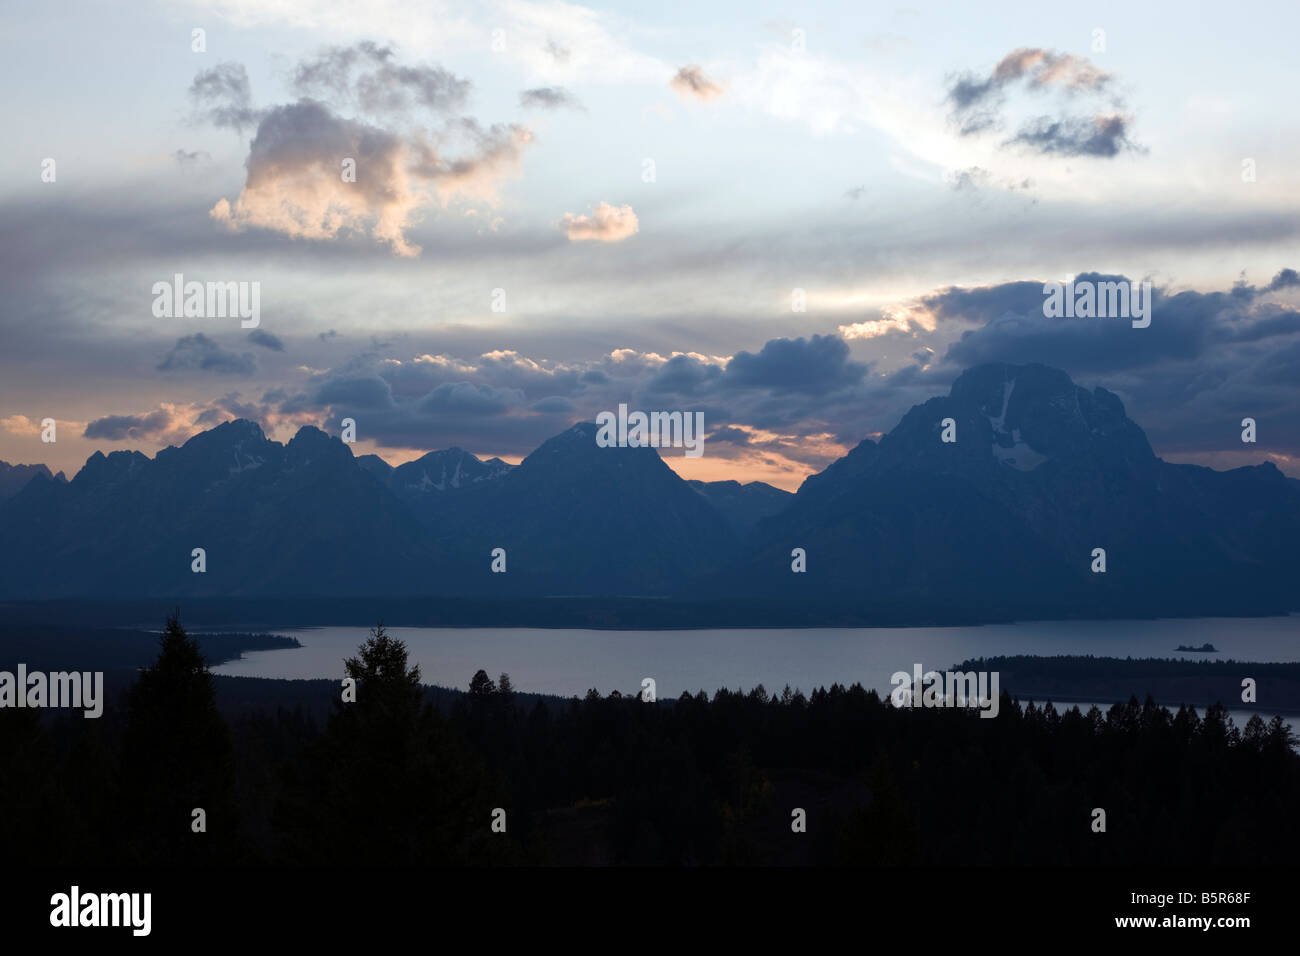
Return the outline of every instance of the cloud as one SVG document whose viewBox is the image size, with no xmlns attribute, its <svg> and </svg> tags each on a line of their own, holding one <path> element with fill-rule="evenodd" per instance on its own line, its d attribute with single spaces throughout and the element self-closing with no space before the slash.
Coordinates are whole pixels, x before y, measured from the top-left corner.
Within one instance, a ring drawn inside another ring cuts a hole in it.
<svg viewBox="0 0 1300 956">
<path fill-rule="evenodd" d="M 724 88 L 706 77 L 701 67 L 697 65 L 682 66 L 673 77 L 669 85 L 685 100 L 696 99 L 704 103 L 723 95 Z"/>
<path fill-rule="evenodd" d="M 110 415 L 88 422 L 83 433 L 83 438 L 113 441 L 154 441 L 165 440 L 179 433 L 187 438 L 191 431 L 184 417 L 174 405 L 165 403 L 156 410 L 142 415 Z"/>
<path fill-rule="evenodd" d="M 991 175 L 988 170 L 978 166 L 974 166 L 950 173 L 949 179 L 952 187 L 955 191 L 977 190 L 987 184 Z"/>
<path fill-rule="evenodd" d="M 198 73 L 189 88 L 189 95 L 198 115 L 215 126 L 231 128 L 240 133 L 246 128 L 256 125 L 262 115 L 251 106 L 251 89 L 246 69 L 241 63 L 223 62 L 212 68 Z"/>
<path fill-rule="evenodd" d="M 251 353 L 238 354 L 223 348 L 215 341 L 202 333 L 181 337 L 157 366 L 158 371 L 202 371 L 225 375 L 252 375 L 257 368 Z"/>
<path fill-rule="evenodd" d="M 529 89 L 522 91 L 519 98 L 521 107 L 553 110 L 563 108 L 583 109 L 582 105 L 574 95 L 562 87 L 554 86 Z"/>
<path fill-rule="evenodd" d="M 552 39 L 548 38 L 544 46 L 545 52 L 553 58 L 558 63 L 563 64 L 568 62 L 572 54 L 570 50 L 562 46 Z"/>
<path fill-rule="evenodd" d="M 1041 154 L 1111 158 L 1126 149 L 1141 149 L 1128 135 L 1132 119 L 1115 112 L 1121 99 L 1112 93 L 1115 76 L 1093 65 L 1087 58 L 1040 48 L 1021 47 L 1004 56 L 987 76 L 966 73 L 953 79 L 945 96 L 952 109 L 950 117 L 963 137 L 1003 128 L 1003 111 L 1007 90 L 1017 85 L 1030 92 L 1057 91 L 1068 101 L 1082 95 L 1089 97 L 1096 103 L 1106 99 L 1112 109 L 1091 116 L 1067 113 L 1056 118 L 1041 116 L 1024 123 L 1003 145 L 1026 147 Z"/>
<path fill-rule="evenodd" d="M 847 434 L 855 444 L 862 436 L 861 416 L 885 401 L 899 414 L 906 408 L 893 384 L 868 379 L 863 364 L 851 361 L 845 342 L 830 335 L 806 340 L 772 340 L 754 355 L 745 352 L 734 358 L 694 353 L 660 354 L 623 347 L 596 359 L 566 363 L 533 358 L 513 350 L 496 350 L 473 357 L 421 354 L 406 362 L 365 352 L 335 369 L 314 375 L 304 391 L 264 396 L 273 403 L 270 419 L 309 418 L 328 423 L 364 411 L 366 437 L 381 447 L 426 449 L 456 444 L 482 454 L 521 457 L 575 421 L 590 420 L 599 412 L 628 401 L 637 407 L 703 411 L 711 430 L 720 435 L 719 455 L 738 458 L 760 452 L 789 470 L 793 482 L 811 466 L 822 466 L 844 451 L 836 436 Z M 923 390 L 925 378 L 908 385 Z"/>
<path fill-rule="evenodd" d="M 927 316 L 919 310 L 912 308 L 895 310 L 883 309 L 880 318 L 841 325 L 837 328 L 840 336 L 846 340 L 863 340 L 877 338 L 894 333 L 909 333 L 915 327 L 932 329 L 932 324 L 926 322 Z"/>
<path fill-rule="evenodd" d="M 1268 292 L 1278 291 L 1282 289 L 1300 286 L 1300 274 L 1295 269 L 1289 268 L 1284 268 L 1278 272 L 1266 288 Z"/>
<path fill-rule="evenodd" d="M 841 337 L 828 335 L 814 335 L 808 339 L 779 338 L 768 341 L 756 355 L 740 350 L 726 366 L 722 384 L 730 388 L 768 388 L 776 390 L 822 394 L 859 383 L 867 369 L 866 365 L 851 360 L 848 345 Z"/>
<path fill-rule="evenodd" d="M 1138 148 L 1128 137 L 1129 120 L 1119 115 L 1098 115 L 1092 118 L 1069 118 L 1058 120 L 1042 117 L 1024 127 L 1003 145 L 1023 145 L 1043 154 L 1058 154 L 1068 156 L 1114 157 L 1124 150 Z"/>
<path fill-rule="evenodd" d="M 1035 182 L 1028 177 L 1010 178 L 1003 176 L 995 176 L 991 171 L 980 166 L 971 166 L 962 169 L 952 170 L 946 173 L 944 177 L 954 191 L 970 194 L 978 194 L 987 187 L 992 186 L 1012 192 L 1031 190 Z"/>
<path fill-rule="evenodd" d="M 39 434 L 41 430 L 40 423 L 20 414 L 0 418 L 0 430 L 8 433 L 25 437 L 33 437 Z"/>
<path fill-rule="evenodd" d="M 649 394 L 663 393 L 684 396 L 692 396 L 706 393 L 723 375 L 723 368 L 714 364 L 705 363 L 694 357 L 683 355 L 676 355 L 663 364 L 646 385 L 644 390 Z"/>
<path fill-rule="evenodd" d="M 1171 362 L 1221 361 L 1253 361 L 1258 350 L 1252 343 L 1283 340 L 1300 332 L 1300 311 L 1266 299 L 1271 293 L 1290 287 L 1290 270 L 1283 270 L 1263 288 L 1240 282 L 1227 292 L 1180 291 L 1154 285 L 1150 327 L 1134 330 L 1128 322 L 1105 319 L 1054 319 L 1043 316 L 1043 282 L 1021 281 L 971 289 L 952 287 L 922 299 L 922 307 L 938 321 L 976 324 L 949 346 L 943 360 L 951 366 L 964 367 L 989 361 L 1040 362 L 1076 373 L 1106 373 L 1148 368 Z M 1082 273 L 1075 277 L 1075 283 L 1129 281 L 1124 275 Z"/>
<path fill-rule="evenodd" d="M 460 118 L 450 122 L 434 143 L 418 140 L 412 145 L 416 161 L 412 167 L 413 173 L 420 178 L 433 182 L 446 201 L 454 195 L 495 202 L 498 184 L 509 175 L 518 171 L 522 150 L 534 140 L 528 127 L 517 124 L 494 124 L 484 127 L 471 118 Z M 469 153 L 449 158 L 442 151 L 444 145 L 460 139 L 471 147 Z"/>
<path fill-rule="evenodd" d="M 394 49 L 369 41 L 363 41 L 349 47 L 329 46 L 314 58 L 300 62 L 294 70 L 291 85 L 299 95 L 353 106 L 368 114 L 404 114 L 422 108 L 441 113 L 449 113 L 464 107 L 471 89 L 470 82 L 434 65 L 402 66 L 394 62 Z"/>
<path fill-rule="evenodd" d="M 335 116 L 324 104 L 310 101 L 272 108 L 260 124 L 249 151 L 245 186 L 233 204 L 223 198 L 211 209 L 211 217 L 237 231 L 252 226 L 280 232 L 296 238 L 331 239 L 343 230 L 370 231 L 374 238 L 389 244 L 397 255 L 414 256 L 420 250 L 407 242 L 403 233 L 409 216 L 420 203 L 410 188 L 400 140 L 381 129 Z M 342 163 L 350 158 L 356 165 L 356 182 L 342 181 Z"/>
<path fill-rule="evenodd" d="M 515 124 L 482 125 L 470 116 L 450 116 L 436 128 L 416 118 L 420 110 L 446 115 L 465 105 L 469 83 L 435 66 L 404 67 L 394 62 L 392 49 L 365 42 L 349 47 L 332 47 L 297 67 L 291 84 L 304 98 L 257 112 L 257 131 L 250 144 L 244 186 L 234 201 L 223 197 L 209 211 L 212 219 L 235 231 L 258 227 L 299 239 L 330 240 L 346 235 L 368 236 L 388 246 L 396 256 L 418 257 L 420 250 L 405 234 L 421 208 L 467 198 L 494 205 L 501 181 L 518 171 L 522 149 L 533 140 L 529 129 Z M 195 82 L 207 99 L 236 90 L 247 100 L 247 79 L 240 66 L 237 78 L 229 68 L 213 78 L 202 73 Z M 339 105 L 354 107 L 356 116 L 342 115 Z"/>
<path fill-rule="evenodd" d="M 1055 87 L 1070 93 L 1103 91 L 1112 81 L 1114 76 L 1099 69 L 1084 57 L 1036 48 L 1021 47 L 1006 55 L 985 79 L 969 73 L 956 78 L 949 89 L 947 98 L 957 112 L 964 114 L 991 100 L 997 99 L 1005 88 L 1021 80 L 1031 89 L 1040 90 Z"/>
<path fill-rule="evenodd" d="M 314 395 L 314 402 L 318 405 L 342 405 L 359 409 L 391 409 L 396 405 L 390 384 L 377 374 L 363 377 L 329 379 L 322 383 Z"/>
<path fill-rule="evenodd" d="M 200 431 L 239 417 L 255 422 L 269 435 L 280 424 L 289 424 L 295 429 L 301 425 L 315 423 L 317 415 L 282 415 L 268 402 L 281 397 L 269 392 L 261 401 L 244 401 L 236 390 L 206 403 L 179 403 L 163 402 L 157 409 L 139 414 L 110 414 L 84 425 L 83 437 L 92 440 L 141 442 L 158 446 L 181 445 Z"/>
<path fill-rule="evenodd" d="M 422 411 L 449 412 L 473 415 L 491 415 L 498 414 L 523 403 L 525 394 L 519 388 L 502 388 L 486 385 L 476 385 L 466 382 L 440 384 L 418 403 Z"/>
<path fill-rule="evenodd" d="M 609 242 L 621 241 L 639 232 L 639 221 L 630 204 L 617 207 L 602 201 L 595 208 L 591 215 L 577 215 L 566 212 L 560 223 L 560 227 L 571 241 L 591 240 Z"/>
<path fill-rule="evenodd" d="M 178 148 L 172 155 L 176 163 L 181 166 L 188 166 L 196 164 L 202 159 L 211 159 L 211 155 L 205 151 L 187 151 Z"/>
<path fill-rule="evenodd" d="M 577 407 L 571 399 L 560 396 L 552 396 L 537 401 L 530 406 L 532 411 L 544 413 L 573 413 Z"/>
<path fill-rule="evenodd" d="M 725 426 L 717 429 L 708 436 L 709 442 L 723 442 L 741 446 L 749 446 L 752 442 L 752 437 L 750 433 L 742 429 L 731 426 Z"/>
<path fill-rule="evenodd" d="M 284 345 L 282 340 L 277 336 L 259 328 L 252 331 L 248 334 L 248 340 L 254 344 L 267 348 L 273 351 L 284 352 Z"/>
</svg>

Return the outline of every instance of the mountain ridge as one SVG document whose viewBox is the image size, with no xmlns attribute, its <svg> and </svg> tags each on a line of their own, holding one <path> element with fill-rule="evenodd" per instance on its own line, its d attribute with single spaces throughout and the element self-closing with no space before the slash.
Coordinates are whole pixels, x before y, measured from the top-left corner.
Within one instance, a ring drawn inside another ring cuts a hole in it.
<svg viewBox="0 0 1300 956">
<path fill-rule="evenodd" d="M 69 483 L 35 470 L 20 492 L 0 503 L 0 597 L 411 595 L 415 596 L 646 596 L 698 602 L 804 602 L 918 621 L 936 613 L 992 617 L 1278 612 L 1297 609 L 1291 581 L 1300 568 L 1300 487 L 1269 462 L 1224 472 L 1162 461 L 1113 392 L 1076 386 L 1064 372 L 1039 365 L 992 363 L 965 370 L 948 393 L 912 407 L 878 442 L 867 439 L 790 493 L 759 483 L 683 481 L 652 448 L 600 448 L 591 422 L 577 423 L 544 442 L 516 466 L 449 447 L 394 467 L 308 425 L 282 445 L 246 419 L 225 422 L 151 458 L 135 451 L 95 452 Z M 205 548 L 206 572 L 190 571 L 195 547 Z M 1106 549 L 1107 570 L 1094 573 L 1094 548 Z M 506 574 L 492 572 L 496 549 L 504 549 Z M 795 548 L 804 548 L 806 571 L 792 570 Z"/>
</svg>

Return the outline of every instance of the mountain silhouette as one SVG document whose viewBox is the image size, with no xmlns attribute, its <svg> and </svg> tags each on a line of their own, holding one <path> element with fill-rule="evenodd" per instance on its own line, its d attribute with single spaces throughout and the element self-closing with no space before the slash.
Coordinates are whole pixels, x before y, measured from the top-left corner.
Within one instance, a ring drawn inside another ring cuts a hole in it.
<svg viewBox="0 0 1300 956">
<path fill-rule="evenodd" d="M 793 497 L 791 493 L 759 481 L 744 483 L 732 480 L 705 482 L 697 479 L 686 482 L 719 512 L 737 534 L 744 535 L 752 531 L 761 519 L 777 514 L 785 508 Z"/>
<path fill-rule="evenodd" d="M 946 395 L 915 406 L 878 442 L 866 440 L 790 494 L 760 483 L 684 481 L 650 448 L 599 447 L 594 423 L 579 423 L 546 441 L 516 467 L 452 447 L 395 467 L 374 455 L 354 457 L 349 446 L 313 427 L 304 427 L 285 445 L 271 440 L 250 420 L 229 421 L 151 458 L 137 452 L 94 453 L 70 482 L 34 467 L 21 490 L 0 502 L 0 598 L 200 596 L 659 596 L 698 602 L 762 602 L 827 608 L 826 624 L 851 607 L 895 621 L 1091 616 L 1280 613 L 1300 604 L 1291 585 L 1300 569 L 1300 486 L 1269 463 L 1224 472 L 1162 461 L 1112 392 L 1078 387 L 1061 371 L 1038 365 L 985 364 L 965 371 Z M 206 572 L 191 571 L 193 548 L 205 549 Z M 804 549 L 806 572 L 791 571 L 795 548 Z M 505 550 L 506 573 L 492 572 L 495 549 Z M 1095 573 L 1095 549 L 1105 549 L 1106 571 Z"/>
<path fill-rule="evenodd" d="M 67 480 L 61 471 L 56 476 L 51 473 L 49 468 L 43 464 L 20 464 L 12 465 L 0 459 L 0 500 L 8 498 L 22 490 L 38 473 L 48 479 Z"/>
<path fill-rule="evenodd" d="M 949 394 L 913 407 L 878 444 L 866 441 L 821 473 L 806 480 L 787 509 L 758 524 L 750 557 L 711 585 L 752 595 L 795 586 L 806 599 L 886 606 L 958 608 L 978 616 L 1120 613 L 1175 614 L 1279 610 L 1296 604 L 1289 581 L 1300 567 L 1300 500 L 1292 483 L 1270 463 L 1223 472 L 1161 461 L 1113 393 L 1076 387 L 1065 373 L 1044 366 L 993 364 L 974 367 L 958 377 Z M 807 573 L 790 574 L 790 551 L 798 546 L 807 552 Z M 1095 548 L 1105 550 L 1106 572 L 1092 571 Z M 944 419 L 953 420 L 955 442 L 942 441 Z"/>
</svg>

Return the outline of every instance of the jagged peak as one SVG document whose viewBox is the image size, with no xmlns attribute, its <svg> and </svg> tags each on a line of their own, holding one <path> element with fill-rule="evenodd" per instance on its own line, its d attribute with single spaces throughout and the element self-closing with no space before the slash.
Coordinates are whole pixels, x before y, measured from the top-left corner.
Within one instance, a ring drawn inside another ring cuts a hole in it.
<svg viewBox="0 0 1300 956">
<path fill-rule="evenodd" d="M 74 477 L 74 481 L 94 480 L 102 477 L 129 473 L 150 460 L 145 454 L 134 450 L 115 450 L 106 455 L 97 449 L 86 461 L 83 466 Z"/>
<path fill-rule="evenodd" d="M 321 459 L 354 460 L 352 450 L 349 444 L 313 425 L 303 425 L 295 434 L 285 447 L 286 454 L 293 465 L 305 465 Z"/>
<path fill-rule="evenodd" d="M 206 436 L 210 437 L 241 439 L 268 440 L 260 424 L 249 419 L 241 418 L 228 420 L 194 436 L 187 441 L 187 445 Z"/>
</svg>

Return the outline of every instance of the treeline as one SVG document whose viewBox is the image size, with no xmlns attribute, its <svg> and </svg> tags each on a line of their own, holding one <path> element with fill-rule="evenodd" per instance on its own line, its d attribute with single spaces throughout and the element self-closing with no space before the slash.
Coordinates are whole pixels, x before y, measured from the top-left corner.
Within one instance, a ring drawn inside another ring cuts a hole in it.
<svg viewBox="0 0 1300 956">
<path fill-rule="evenodd" d="M 92 671 L 124 669 L 134 671 L 147 663 L 157 654 L 158 633 L 134 628 L 97 628 L 70 626 L 51 626 L 22 617 L 10 618 L 7 607 L 0 616 L 0 666 L 11 668 L 20 660 L 31 669 Z M 212 666 L 239 658 L 244 652 L 296 648 L 302 645 L 296 637 L 265 633 L 215 632 L 196 634 L 206 661 Z"/>
<path fill-rule="evenodd" d="M 323 722 L 298 708 L 247 712 L 225 721 L 198 645 L 170 618 L 157 661 L 130 688 L 122 707 L 95 721 L 73 716 L 45 722 L 35 710 L 0 709 L 0 851 L 25 864 L 325 865 L 682 864 L 1292 864 L 1300 847 L 1300 760 L 1285 722 L 1254 717 L 1239 730 L 1217 704 L 1201 719 L 1188 707 L 1173 713 L 1149 701 L 1086 711 L 1020 706 L 1005 694 L 995 720 L 960 709 L 899 709 L 858 685 L 795 691 L 703 692 L 656 704 L 592 690 L 582 699 L 522 702 L 507 678 L 475 674 L 469 692 L 431 704 L 403 645 L 377 628 L 344 667 L 355 684 L 355 701 L 345 703 L 343 687 Z M 1105 832 L 1096 832 L 1096 808 L 1105 811 Z"/>
<path fill-rule="evenodd" d="M 1038 677 L 1225 677 L 1238 680 L 1244 676 L 1267 676 L 1300 682 L 1300 662 L 1247 662 L 1230 659 L 1219 660 L 1116 657 L 1085 655 L 1012 655 L 983 657 L 965 660 L 953 670 L 975 670 L 1009 672 Z"/>
<path fill-rule="evenodd" d="M 1249 662 L 1218 660 L 1095 657 L 1090 655 L 1062 655 L 1058 656 L 999 656 L 966 660 L 955 669 L 999 672 L 1002 690 L 1025 700 L 1056 701 L 1122 700 L 1138 688 L 1158 702 L 1185 703 L 1201 708 L 1225 700 L 1235 709 L 1259 711 L 1263 715 L 1300 714 L 1300 662 Z"/>
</svg>

